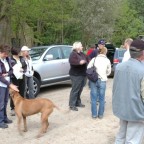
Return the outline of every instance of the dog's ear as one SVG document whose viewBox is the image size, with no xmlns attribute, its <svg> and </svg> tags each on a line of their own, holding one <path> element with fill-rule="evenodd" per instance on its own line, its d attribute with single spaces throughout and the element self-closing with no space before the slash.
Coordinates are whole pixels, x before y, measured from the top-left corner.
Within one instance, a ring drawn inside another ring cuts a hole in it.
<svg viewBox="0 0 144 144">
<path fill-rule="evenodd" d="M 10 88 L 9 89 L 9 93 L 12 98 L 16 92 L 16 91 Z"/>
</svg>

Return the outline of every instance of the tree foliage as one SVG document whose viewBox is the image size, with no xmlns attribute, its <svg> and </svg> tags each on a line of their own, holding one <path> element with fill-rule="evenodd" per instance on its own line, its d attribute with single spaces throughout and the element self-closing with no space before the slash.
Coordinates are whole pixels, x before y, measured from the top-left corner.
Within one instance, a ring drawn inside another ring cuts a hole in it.
<svg viewBox="0 0 144 144">
<path fill-rule="evenodd" d="M 137 13 L 137 18 L 140 19 L 144 24 L 144 1 L 142 0 L 129 0 L 130 6 L 130 8 L 134 9 Z M 139 29 L 139 34 L 144 35 L 144 26 L 142 23 L 142 26 L 140 30 Z"/>
<path fill-rule="evenodd" d="M 35 44 L 44 44 L 61 43 L 65 43 L 65 37 L 69 35 L 68 31 L 70 30 L 69 27 L 73 24 L 72 20 L 72 16 L 73 4 L 72 0 L 61 0 L 59 3 L 59 0 L 55 0 L 49 1 L 51 0 L 41 0 L 43 1 L 37 0 L 26 1 L 24 0 L 14 0 L 12 6 L 11 13 L 12 27 L 16 35 L 17 35 L 20 30 L 25 29 L 22 27 L 25 27 L 25 23 L 29 25 L 32 29 L 34 33 L 34 39 Z"/>
<path fill-rule="evenodd" d="M 96 43 L 101 37 L 116 44 L 120 44 L 125 38 L 130 37 L 134 38 L 139 34 L 143 32 L 144 27 L 143 25 L 144 19 L 143 15 L 144 11 L 143 8 L 144 4 L 143 0 L 100 0 L 89 0 L 91 1 L 83 0 L 30 0 L 31 1 L 23 0 L 0 0 L 0 23 L 3 18 L 6 18 L 8 22 L 8 25 L 11 25 L 12 32 L 15 37 L 19 38 L 22 33 L 26 42 L 27 35 L 30 36 L 35 46 L 36 45 L 61 44 L 71 44 L 75 41 L 82 41 L 85 46 L 91 43 Z M 29 27 L 30 30 L 26 31 L 26 27 Z"/>
<path fill-rule="evenodd" d="M 129 5 L 128 1 L 124 1 L 126 0 L 122 1 L 122 5 L 120 6 L 118 10 L 119 10 L 119 15 L 118 13 L 115 23 L 114 31 L 115 30 L 113 34 L 113 40 L 117 45 L 121 45 L 125 39 L 130 37 L 133 38 L 137 37 L 138 34 L 140 29 L 141 29 L 143 24 L 141 20 L 139 18 L 138 20 L 137 14 L 138 14 L 136 10 L 130 8 Z"/>
<path fill-rule="evenodd" d="M 82 38 L 86 43 L 95 42 L 99 40 L 97 39 L 104 38 L 108 40 L 111 40 L 111 36 L 113 32 L 114 23 L 116 15 L 115 16 L 116 7 L 118 6 L 116 6 L 119 2 L 120 1 L 106 0 L 108 1 L 103 0 L 99 1 L 100 0 L 93 0 L 89 1 L 85 0 L 80 0 L 82 1 L 78 1 L 78 5 L 77 18 L 79 20 L 82 32 L 83 37 Z"/>
</svg>

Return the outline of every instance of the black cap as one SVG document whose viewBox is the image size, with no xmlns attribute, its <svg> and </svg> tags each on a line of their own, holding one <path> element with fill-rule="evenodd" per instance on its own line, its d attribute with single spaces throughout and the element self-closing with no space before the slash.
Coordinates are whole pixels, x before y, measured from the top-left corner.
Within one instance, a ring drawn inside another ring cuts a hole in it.
<svg viewBox="0 0 144 144">
<path fill-rule="evenodd" d="M 130 46 L 140 50 L 144 50 L 144 41 L 142 40 L 137 39 L 139 40 L 134 40 L 131 44 Z M 131 48 L 130 47 L 130 49 L 131 49 Z"/>
</svg>

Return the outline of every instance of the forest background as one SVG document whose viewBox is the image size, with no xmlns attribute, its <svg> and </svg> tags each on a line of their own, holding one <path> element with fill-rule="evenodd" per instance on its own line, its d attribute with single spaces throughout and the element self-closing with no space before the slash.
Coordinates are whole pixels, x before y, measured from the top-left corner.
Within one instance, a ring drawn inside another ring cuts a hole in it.
<svg viewBox="0 0 144 144">
<path fill-rule="evenodd" d="M 0 3 L 0 44 L 5 43 L 15 46 L 19 47 L 23 45 L 34 46 L 40 45 L 63 44 L 71 44 L 76 41 L 81 41 L 85 47 L 93 43 L 97 43 L 98 40 L 102 38 L 118 47 L 123 43 L 124 39 L 129 37 L 136 38 L 140 35 L 144 35 L 144 0 L 1 0 Z"/>
</svg>

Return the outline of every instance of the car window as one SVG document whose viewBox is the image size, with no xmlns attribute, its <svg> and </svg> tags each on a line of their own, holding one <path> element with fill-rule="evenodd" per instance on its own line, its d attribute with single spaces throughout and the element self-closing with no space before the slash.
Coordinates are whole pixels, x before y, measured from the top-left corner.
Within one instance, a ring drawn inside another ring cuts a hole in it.
<svg viewBox="0 0 144 144">
<path fill-rule="evenodd" d="M 49 50 L 48 51 L 46 55 L 51 55 L 49 54 L 53 55 L 53 60 L 60 59 L 62 59 L 62 56 L 61 51 L 59 47 L 54 47 Z"/>
<path fill-rule="evenodd" d="M 31 48 L 31 51 L 30 49 L 29 53 L 33 61 L 36 60 L 40 59 L 42 55 L 45 51 L 47 48 L 41 47 L 39 48 Z"/>
<path fill-rule="evenodd" d="M 72 50 L 72 48 L 70 47 L 63 47 L 61 48 L 64 56 L 64 58 L 69 58 L 70 54 Z"/>
</svg>

